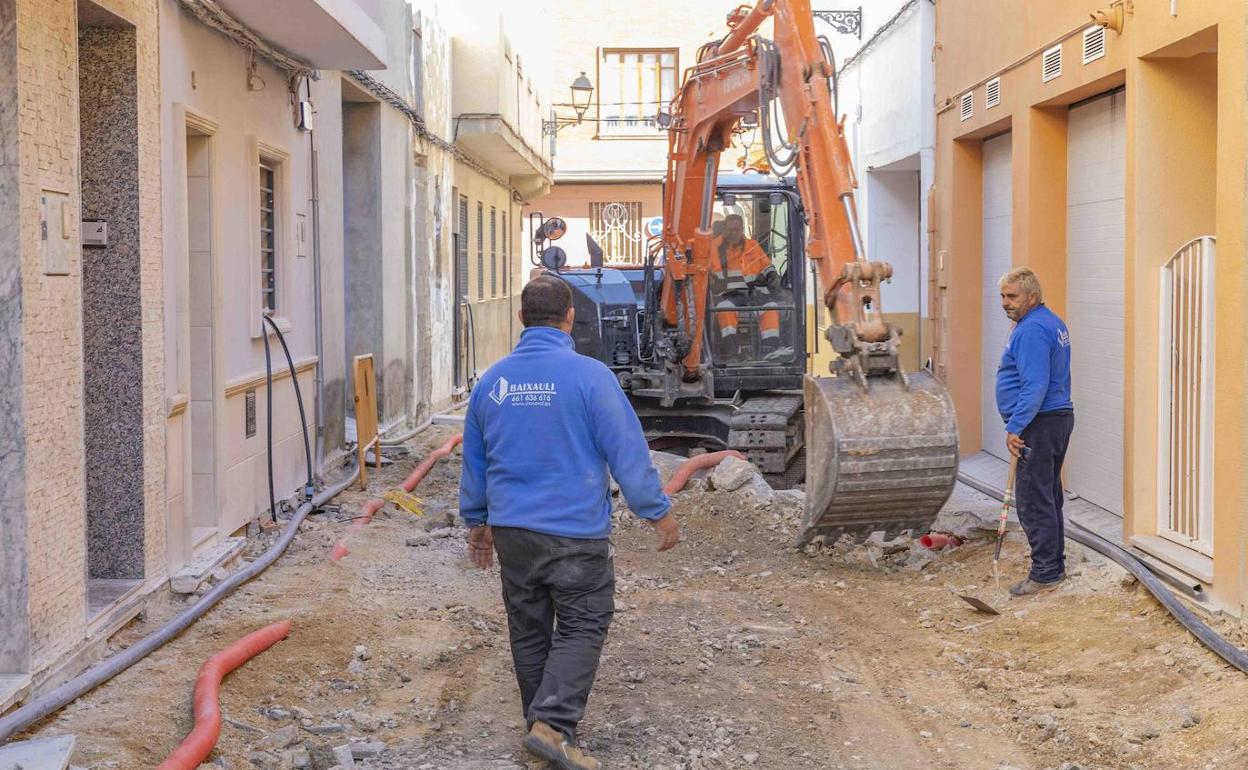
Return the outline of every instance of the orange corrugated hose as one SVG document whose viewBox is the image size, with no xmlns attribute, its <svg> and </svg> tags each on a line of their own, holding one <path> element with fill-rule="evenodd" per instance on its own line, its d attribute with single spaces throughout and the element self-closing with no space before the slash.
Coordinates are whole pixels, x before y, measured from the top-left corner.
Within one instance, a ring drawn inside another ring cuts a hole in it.
<svg viewBox="0 0 1248 770">
<path fill-rule="evenodd" d="M 245 636 L 209 658 L 201 667 L 194 686 L 193 697 L 194 728 L 172 753 L 158 766 L 156 770 L 195 770 L 211 753 L 220 734 L 222 721 L 219 700 L 219 692 L 223 678 L 249 660 L 289 635 L 292 625 L 289 619 L 266 626 Z"/>
<path fill-rule="evenodd" d="M 434 451 L 412 471 L 402 485 L 404 491 L 410 493 L 417 487 L 436 463 L 441 459 L 451 454 L 455 447 L 462 443 L 463 434 L 456 434 L 448 439 L 443 445 Z M 353 534 L 371 522 L 374 515 L 386 504 L 383 499 L 372 499 L 364 507 L 364 515 L 355 520 L 343 537 L 334 546 L 330 554 L 330 560 L 338 561 L 350 552 L 345 543 Z"/>
<path fill-rule="evenodd" d="M 677 493 L 683 489 L 693 474 L 698 470 L 715 466 L 728 457 L 735 457 L 743 460 L 747 459 L 743 454 L 735 450 L 726 450 L 717 452 L 703 454 L 690 458 L 682 463 L 665 486 L 664 491 L 669 495 Z"/>
</svg>

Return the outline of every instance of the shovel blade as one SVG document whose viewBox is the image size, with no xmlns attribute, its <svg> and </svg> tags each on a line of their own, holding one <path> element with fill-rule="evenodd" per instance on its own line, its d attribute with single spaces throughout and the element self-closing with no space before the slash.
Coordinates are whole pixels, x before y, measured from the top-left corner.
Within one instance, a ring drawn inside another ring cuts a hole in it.
<svg viewBox="0 0 1248 770">
<path fill-rule="evenodd" d="M 966 595 L 958 595 L 959 598 L 965 601 L 978 611 L 993 615 L 1001 614 L 994 608 L 983 601 L 975 597 Z"/>
</svg>

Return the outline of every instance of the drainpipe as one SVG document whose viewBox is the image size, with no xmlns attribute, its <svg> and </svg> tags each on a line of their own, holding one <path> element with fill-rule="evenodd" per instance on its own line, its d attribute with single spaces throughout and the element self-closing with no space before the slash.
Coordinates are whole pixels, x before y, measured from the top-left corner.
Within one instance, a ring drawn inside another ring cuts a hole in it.
<svg viewBox="0 0 1248 770">
<path fill-rule="evenodd" d="M 316 366 L 314 379 L 316 427 L 315 438 L 315 468 L 318 475 L 323 471 L 325 426 L 323 317 L 320 249 L 321 243 L 319 221 L 319 158 L 315 147 L 314 129 L 309 129 L 310 163 L 312 248 L 314 283 L 314 321 Z M 312 102 L 309 80 L 304 79 L 308 101 Z"/>
</svg>

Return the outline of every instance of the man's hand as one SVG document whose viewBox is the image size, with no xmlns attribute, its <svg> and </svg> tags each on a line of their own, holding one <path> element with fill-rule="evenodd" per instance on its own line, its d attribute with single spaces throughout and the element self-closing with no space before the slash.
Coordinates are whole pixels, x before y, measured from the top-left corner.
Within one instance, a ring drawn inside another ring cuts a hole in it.
<svg viewBox="0 0 1248 770">
<path fill-rule="evenodd" d="M 650 522 L 659 538 L 658 551 L 662 552 L 671 549 L 679 542 L 680 534 L 679 528 L 674 515 L 669 512 L 659 519 Z"/>
<path fill-rule="evenodd" d="M 494 547 L 491 527 L 484 525 L 470 528 L 467 537 L 470 558 L 475 567 L 482 569 L 488 569 L 493 565 Z"/>
<path fill-rule="evenodd" d="M 1026 445 L 1019 435 L 1015 434 L 1008 434 L 1006 444 L 1009 451 L 1015 458 L 1019 458 L 1021 454 L 1026 447 Z"/>
</svg>

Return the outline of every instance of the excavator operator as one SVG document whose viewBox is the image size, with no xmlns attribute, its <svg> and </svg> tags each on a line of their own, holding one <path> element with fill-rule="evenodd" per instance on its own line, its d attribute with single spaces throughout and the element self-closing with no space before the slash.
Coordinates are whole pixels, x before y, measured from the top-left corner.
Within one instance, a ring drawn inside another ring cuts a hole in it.
<svg viewBox="0 0 1248 770">
<path fill-rule="evenodd" d="M 711 267 L 713 292 L 721 342 L 725 349 L 741 355 L 748 355 L 748 342 L 743 343 L 738 336 L 739 313 L 725 308 L 744 308 L 774 307 L 781 292 L 780 277 L 769 257 L 755 239 L 745 237 L 744 218 L 738 214 L 728 214 L 723 221 L 723 234 L 713 240 Z M 780 316 L 778 310 L 766 310 L 758 315 L 759 338 L 764 356 L 781 348 L 780 331 Z"/>
</svg>

